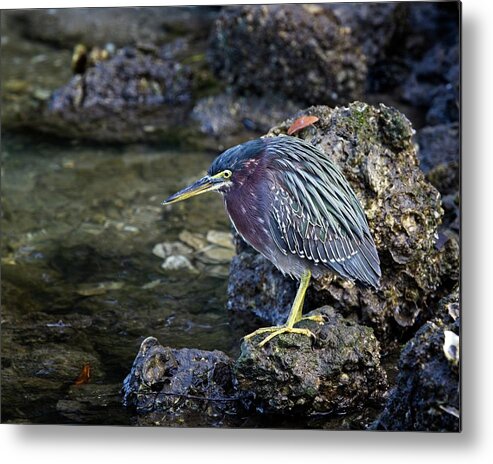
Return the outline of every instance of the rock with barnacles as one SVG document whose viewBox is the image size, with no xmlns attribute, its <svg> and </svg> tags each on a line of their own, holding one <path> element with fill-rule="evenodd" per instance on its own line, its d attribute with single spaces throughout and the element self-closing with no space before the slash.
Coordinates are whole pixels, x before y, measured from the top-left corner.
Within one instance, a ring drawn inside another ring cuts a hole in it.
<svg viewBox="0 0 493 464">
<path fill-rule="evenodd" d="M 143 341 L 130 372 L 125 379 L 123 386 L 124 404 L 136 410 L 141 425 L 156 425 L 176 424 L 178 416 L 184 426 L 211 425 L 218 425 L 224 417 L 237 411 L 238 401 L 235 395 L 232 373 L 232 360 L 219 350 L 213 352 L 187 348 L 179 349 L 164 347 L 153 337 L 148 337 Z"/>
<path fill-rule="evenodd" d="M 439 192 L 427 181 L 419 166 L 412 138 L 414 131 L 406 117 L 398 111 L 382 104 L 376 107 L 356 101 L 347 107 L 331 108 L 323 106 L 312 107 L 300 112 L 272 129 L 266 136 L 285 135 L 294 120 L 306 114 L 320 118 L 315 124 L 300 131 L 296 135 L 315 145 L 340 167 L 353 188 L 365 211 L 380 257 L 382 274 L 380 290 L 361 287 L 328 272 L 326 278 L 316 282 L 305 306 L 305 311 L 328 303 L 344 315 L 358 318 L 360 322 L 373 327 L 378 338 L 384 345 L 400 340 L 432 316 L 430 309 L 454 287 L 458 280 L 459 258 L 457 241 L 438 242 L 438 228 L 442 219 L 443 211 Z M 292 286 L 292 281 L 286 277 L 284 286 L 276 282 L 276 290 L 272 291 L 269 279 L 264 280 L 258 275 L 245 281 L 237 277 L 254 273 L 254 258 L 242 259 L 244 253 L 256 253 L 241 251 L 236 263 L 245 263 L 236 267 L 236 275 L 230 278 L 229 295 L 245 293 L 253 295 L 255 292 L 272 295 L 272 308 L 279 306 L 275 295 L 282 295 L 284 290 Z M 230 297 L 229 309 L 239 314 L 254 303 L 253 297 L 245 301 Z M 267 276 L 273 266 L 265 262 L 262 269 Z"/>
<path fill-rule="evenodd" d="M 299 322 L 298 327 L 307 328 L 312 331 L 316 339 L 296 334 L 282 334 L 277 336 L 262 347 L 257 346 L 267 335 L 261 334 L 243 342 L 239 359 L 236 361 L 234 369 L 239 389 L 246 405 L 263 413 L 307 415 L 342 412 L 380 401 L 386 389 L 386 375 L 380 365 L 379 344 L 375 337 L 371 328 L 364 327 L 339 315 L 331 308 L 327 306 L 311 312 L 311 316 L 322 316 L 323 322 L 308 320 Z"/>
<path fill-rule="evenodd" d="M 218 76 L 240 92 L 262 94 L 279 93 L 296 101 L 311 104 L 322 101 L 330 104 L 350 101 L 362 95 L 366 77 L 366 66 L 364 54 L 355 46 L 348 28 L 342 27 L 334 13 L 317 5 L 294 5 L 248 5 L 225 8 L 216 22 L 211 37 L 211 45 L 209 51 L 209 61 Z"/>
<path fill-rule="evenodd" d="M 374 424 L 373 428 L 384 430 L 447 431 L 460 431 L 459 340 L 460 320 L 457 316 L 459 303 L 458 292 L 454 293 L 440 302 L 439 313 L 446 308 L 452 313 L 448 319 L 454 322 L 446 323 L 439 319 L 426 323 L 406 345 L 402 351 L 399 363 L 399 372 L 396 384 L 390 395 L 383 412 Z"/>
</svg>

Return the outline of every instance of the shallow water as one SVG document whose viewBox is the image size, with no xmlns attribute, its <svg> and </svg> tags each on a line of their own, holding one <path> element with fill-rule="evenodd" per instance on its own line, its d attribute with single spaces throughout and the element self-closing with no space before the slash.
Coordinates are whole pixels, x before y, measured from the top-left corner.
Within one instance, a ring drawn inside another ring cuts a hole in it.
<svg viewBox="0 0 493 464">
<path fill-rule="evenodd" d="M 60 389 L 73 383 L 85 362 L 91 363 L 93 381 L 102 385 L 120 384 L 127 373 L 143 339 L 151 335 L 157 337 L 163 344 L 178 347 L 190 346 L 231 352 L 236 342 L 229 328 L 225 308 L 226 278 L 209 275 L 207 271 L 165 271 L 160 268 L 162 260 L 151 252 L 156 243 L 176 240 L 181 230 L 206 233 L 210 229 L 230 231 L 219 195 L 212 195 L 164 209 L 159 205 L 165 197 L 205 171 L 213 156 L 202 153 L 182 153 L 138 146 L 107 148 L 52 143 L 23 136 L 5 135 L 2 146 L 2 232 L 2 335 L 3 377 L 2 411 L 4 421 L 65 422 L 68 417 L 59 414 L 60 402 L 66 399 Z"/>
</svg>

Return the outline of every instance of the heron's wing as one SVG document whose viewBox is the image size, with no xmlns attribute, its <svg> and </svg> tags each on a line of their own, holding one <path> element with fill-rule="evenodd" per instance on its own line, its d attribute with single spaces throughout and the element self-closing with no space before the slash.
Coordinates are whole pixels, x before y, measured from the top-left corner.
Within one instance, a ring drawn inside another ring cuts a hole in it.
<svg viewBox="0 0 493 464">
<path fill-rule="evenodd" d="M 284 254 L 293 254 L 312 261 L 317 265 L 325 266 L 346 277 L 377 287 L 381 275 L 379 259 L 364 212 L 355 194 L 338 168 L 320 152 L 307 154 L 308 160 L 297 149 L 295 156 L 276 159 L 278 181 L 274 180 L 272 187 L 273 201 L 269 224 L 275 243 Z"/>
</svg>

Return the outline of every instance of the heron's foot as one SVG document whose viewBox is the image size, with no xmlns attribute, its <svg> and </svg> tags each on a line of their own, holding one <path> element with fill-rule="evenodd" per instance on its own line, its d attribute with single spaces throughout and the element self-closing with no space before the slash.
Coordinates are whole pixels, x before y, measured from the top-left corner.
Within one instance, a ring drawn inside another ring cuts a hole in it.
<svg viewBox="0 0 493 464">
<path fill-rule="evenodd" d="M 316 336 L 309 329 L 292 327 L 290 326 L 283 325 L 281 326 L 276 326 L 264 328 L 261 328 L 244 337 L 244 340 L 247 340 L 257 335 L 272 332 L 267 337 L 258 344 L 259 349 L 264 346 L 271 340 L 275 337 L 281 334 L 286 333 L 293 333 L 300 334 L 316 339 Z"/>
</svg>

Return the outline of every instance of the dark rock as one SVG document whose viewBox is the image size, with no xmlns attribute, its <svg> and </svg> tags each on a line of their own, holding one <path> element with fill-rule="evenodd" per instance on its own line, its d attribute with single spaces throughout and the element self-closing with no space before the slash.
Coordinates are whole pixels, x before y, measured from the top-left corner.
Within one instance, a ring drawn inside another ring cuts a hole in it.
<svg viewBox="0 0 493 464">
<path fill-rule="evenodd" d="M 43 122 L 46 131 L 56 133 L 66 137 L 83 138 L 101 141 L 127 141 L 151 140 L 167 136 L 178 138 L 177 132 L 183 125 L 192 105 L 192 77 L 190 69 L 171 59 L 164 59 L 151 53 L 145 53 L 133 48 L 121 49 L 113 58 L 87 69 L 84 74 L 74 76 L 67 85 L 53 92 L 44 115 Z M 120 117 L 123 111 L 126 118 Z"/>
<path fill-rule="evenodd" d="M 406 345 L 402 351 L 399 363 L 399 372 L 396 386 L 391 393 L 384 410 L 372 427 L 381 430 L 429 431 L 456 432 L 460 431 L 460 398 L 459 367 L 452 359 L 448 359 L 444 353 L 445 331 L 449 330 L 459 336 L 460 324 L 460 318 L 455 318 L 450 314 L 458 314 L 459 297 L 457 289 L 453 294 L 441 303 L 439 313 L 444 315 L 448 323 L 438 319 L 426 323 Z"/>
<path fill-rule="evenodd" d="M 47 9 L 12 11 L 5 12 L 7 18 L 24 36 L 60 46 L 71 48 L 80 42 L 88 46 L 100 46 L 106 43 L 112 43 L 116 46 L 125 46 L 140 43 L 149 43 L 157 45 L 167 42 L 178 36 L 207 37 L 208 33 L 217 14 L 217 9 L 209 7 L 138 7 L 134 8 L 85 8 Z"/>
<path fill-rule="evenodd" d="M 442 125 L 428 126 L 418 131 L 416 139 L 419 146 L 419 155 L 421 167 L 426 174 L 427 179 L 438 189 L 442 196 L 442 202 L 444 214 L 442 229 L 452 229 L 454 234 L 459 234 L 460 221 L 459 186 L 460 180 L 459 157 L 460 146 L 458 122 Z"/>
<path fill-rule="evenodd" d="M 362 95 L 366 73 L 366 66 L 364 56 L 355 45 L 347 28 L 342 27 L 334 14 L 329 10 L 316 5 L 256 5 L 225 8 L 217 21 L 211 39 L 209 54 L 210 64 L 220 78 L 241 92 L 252 92 L 258 94 L 281 93 L 294 100 L 310 104 L 322 102 L 328 104 L 348 102 Z"/>
<path fill-rule="evenodd" d="M 231 323 L 234 327 L 241 328 L 242 336 L 261 326 L 281 324 L 285 322 L 296 293 L 297 283 L 293 280 L 287 279 L 265 258 L 250 247 L 246 246 L 233 258 L 229 272 L 227 308 L 230 314 Z"/>
<path fill-rule="evenodd" d="M 350 28 L 351 34 L 355 41 L 361 48 L 366 57 L 368 65 L 373 65 L 377 61 L 383 59 L 392 40 L 397 33 L 403 20 L 403 11 L 400 7 L 399 3 L 383 2 L 367 3 L 334 3 L 326 5 L 338 18 L 343 26 Z"/>
<path fill-rule="evenodd" d="M 302 321 L 297 326 L 309 328 L 318 338 L 313 346 L 310 337 L 293 334 L 281 334 L 259 349 L 257 345 L 265 335 L 261 335 L 243 342 L 241 354 L 235 365 L 235 373 L 240 391 L 244 394 L 246 404 L 252 404 L 259 412 L 306 415 L 334 412 L 343 412 L 367 403 L 381 400 L 386 388 L 386 375 L 380 366 L 379 345 L 370 328 L 360 326 L 355 322 L 344 319 L 329 307 L 324 307 L 310 313 L 310 315 L 323 315 L 325 322 L 321 324 L 313 321 Z"/>
<path fill-rule="evenodd" d="M 459 151 L 460 147 L 459 140 L 459 126 L 457 122 L 448 124 L 424 127 L 417 132 L 416 140 L 419 147 L 418 155 L 420 160 L 420 167 L 425 173 L 429 173 L 432 169 L 441 164 L 450 164 L 454 165 L 454 173 L 459 171 L 456 169 L 459 162 Z"/>
<path fill-rule="evenodd" d="M 365 325 L 371 325 L 380 341 L 386 345 L 400 339 L 429 317 L 428 308 L 449 292 L 458 280 L 459 258 L 457 241 L 449 240 L 437 249 L 438 228 L 443 214 L 439 193 L 425 178 L 419 167 L 412 138 L 413 130 L 408 120 L 396 110 L 382 105 L 375 107 L 356 102 L 346 107 L 333 109 L 320 106 L 301 111 L 269 132 L 269 136 L 284 134 L 295 119 L 306 114 L 317 116 L 320 121 L 297 134 L 324 151 L 342 170 L 354 189 L 365 210 L 381 260 L 382 275 L 380 291 L 362 288 L 330 274 L 315 285 L 318 290 L 316 297 L 318 304 L 330 304 L 342 313 L 356 317 Z M 274 294 L 279 295 L 292 289 L 292 280 L 275 280 L 271 288 L 272 265 L 266 263 L 261 273 L 252 273 L 252 257 L 245 258 L 246 265 L 241 267 L 243 251 L 235 261 L 234 276 L 230 276 L 229 295 L 252 295 L 240 303 L 243 310 L 256 307 L 252 289 L 257 286 L 251 282 L 265 282 L 261 290 L 265 298 L 261 305 L 268 307 L 270 298 L 273 309 L 278 307 L 278 301 Z M 240 312 L 237 296 L 229 306 Z"/>
<path fill-rule="evenodd" d="M 405 101 L 427 109 L 426 120 L 429 125 L 443 124 L 458 121 L 459 117 L 459 68 L 460 64 L 459 57 L 459 45 L 450 46 L 438 43 L 423 56 L 422 60 L 413 65 L 413 71 L 408 80 L 402 86 L 402 96 Z"/>
<path fill-rule="evenodd" d="M 417 59 L 430 49 L 430 44 L 439 43 L 449 45 L 456 43 L 459 33 L 459 25 L 460 19 L 459 15 L 460 3 L 451 1 L 449 2 L 400 2 L 399 7 L 402 11 L 401 17 L 405 18 L 403 29 L 400 39 L 400 43 L 396 44 L 401 50 L 404 49 L 412 58 Z"/>
<path fill-rule="evenodd" d="M 150 414 L 153 422 L 159 417 L 162 423 L 166 423 L 166 416 L 176 416 L 181 416 L 188 425 L 192 425 L 187 421 L 194 417 L 200 417 L 200 425 L 219 421 L 224 415 L 236 412 L 238 403 L 233 384 L 232 369 L 232 360 L 219 350 L 212 352 L 188 348 L 176 349 L 161 346 L 155 338 L 149 336 L 143 342 L 133 364 L 131 371 L 125 379 L 123 387 L 124 404 L 134 408 L 140 415 Z"/>
<path fill-rule="evenodd" d="M 121 384 L 87 384 L 85 385 L 75 385 L 70 387 L 64 398 L 58 400 L 56 404 L 57 413 L 66 420 L 74 424 L 111 425 L 116 423 L 121 424 L 129 424 L 130 422 L 127 411 L 122 407 L 120 394 Z"/>
<path fill-rule="evenodd" d="M 298 109 L 296 104 L 279 96 L 271 95 L 260 97 L 254 95 L 246 96 L 239 96 L 229 93 L 221 93 L 221 94 L 200 99 L 196 104 L 192 113 L 192 119 L 199 125 L 199 132 L 211 138 L 212 147 L 217 148 L 219 143 L 222 149 L 235 145 L 255 136 L 260 135 L 268 131 L 274 121 L 281 121 Z"/>
</svg>

